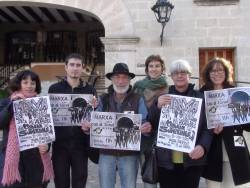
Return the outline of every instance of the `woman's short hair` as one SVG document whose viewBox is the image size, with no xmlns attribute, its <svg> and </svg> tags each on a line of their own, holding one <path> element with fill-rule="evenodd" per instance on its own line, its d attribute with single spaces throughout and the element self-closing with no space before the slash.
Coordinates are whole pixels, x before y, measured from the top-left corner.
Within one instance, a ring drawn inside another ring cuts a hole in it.
<svg viewBox="0 0 250 188">
<path fill-rule="evenodd" d="M 41 91 L 41 84 L 39 76 L 35 73 L 29 70 L 25 70 L 20 72 L 10 81 L 9 88 L 9 89 L 12 93 L 13 92 L 21 90 L 21 81 L 27 79 L 29 76 L 31 79 L 31 80 L 36 82 L 36 88 L 35 90 L 38 95 Z"/>
<path fill-rule="evenodd" d="M 227 87 L 231 85 L 229 84 L 233 84 L 233 77 L 232 79 L 233 73 L 233 68 L 230 62 L 223 58 L 216 57 L 212 59 L 206 64 L 206 65 L 203 70 L 202 74 L 202 78 L 204 83 L 208 89 L 213 89 L 213 84 L 210 78 L 210 73 L 213 68 L 215 64 L 221 64 L 223 67 L 225 71 L 225 79 L 223 83 L 223 87 Z"/>
<path fill-rule="evenodd" d="M 170 68 L 170 74 L 173 74 L 175 72 L 186 72 L 191 75 L 192 71 L 192 69 L 188 61 L 181 59 L 180 59 L 173 61 L 170 65 L 169 70 Z"/>
<path fill-rule="evenodd" d="M 161 55 L 151 55 L 147 57 L 145 61 L 145 72 L 148 73 L 148 67 L 150 63 L 151 62 L 155 61 L 160 62 L 162 68 L 162 72 L 165 71 L 165 65 L 163 59 L 159 56 Z"/>
</svg>

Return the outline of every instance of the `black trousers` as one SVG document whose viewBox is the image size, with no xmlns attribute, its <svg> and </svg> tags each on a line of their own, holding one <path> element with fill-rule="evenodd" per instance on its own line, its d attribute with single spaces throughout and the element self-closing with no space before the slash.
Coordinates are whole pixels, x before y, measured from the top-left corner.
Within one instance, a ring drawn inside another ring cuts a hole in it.
<svg viewBox="0 0 250 188">
<path fill-rule="evenodd" d="M 29 149 L 31 150 L 26 150 L 21 152 L 20 154 L 19 163 L 19 172 L 21 176 L 21 182 L 16 182 L 8 186 L 4 186 L 1 184 L 3 173 L 4 164 L 5 158 L 5 151 L 0 151 L 0 188 L 47 188 L 48 182 L 44 183 L 42 183 L 42 178 L 43 172 L 44 171 L 39 169 L 43 169 L 42 160 L 41 162 L 40 153 L 37 157 L 35 149 Z"/>
<path fill-rule="evenodd" d="M 55 179 L 54 180 L 55 184 L 55 188 L 70 188 L 70 181 L 71 183 L 72 181 L 72 188 L 85 188 L 88 174 L 88 166 L 87 164 L 88 160 L 87 153 L 85 150 L 81 149 L 75 149 L 77 148 L 71 149 L 65 148 L 63 147 L 53 146 L 52 155 L 53 166 L 55 175 Z M 70 180 L 70 176 L 71 178 L 71 182 Z"/>
<path fill-rule="evenodd" d="M 195 166 L 184 168 L 185 167 L 181 164 L 175 164 L 174 168 L 173 170 L 169 170 L 164 168 L 159 167 L 158 169 L 159 171 L 159 179 L 160 187 L 163 188 L 198 188 L 201 175 L 203 168 L 202 166 Z"/>
</svg>

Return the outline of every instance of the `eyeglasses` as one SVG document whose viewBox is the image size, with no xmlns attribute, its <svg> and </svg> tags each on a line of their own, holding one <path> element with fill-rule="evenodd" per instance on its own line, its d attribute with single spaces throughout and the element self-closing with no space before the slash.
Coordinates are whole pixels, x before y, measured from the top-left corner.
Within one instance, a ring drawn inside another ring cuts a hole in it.
<svg viewBox="0 0 250 188">
<path fill-rule="evenodd" d="M 173 76 L 179 76 L 177 75 L 184 76 L 185 76 L 189 73 L 185 71 L 177 71 L 170 74 Z"/>
<path fill-rule="evenodd" d="M 214 69 L 210 71 L 210 74 L 217 74 L 215 73 L 221 74 L 225 73 L 224 69 Z"/>
</svg>

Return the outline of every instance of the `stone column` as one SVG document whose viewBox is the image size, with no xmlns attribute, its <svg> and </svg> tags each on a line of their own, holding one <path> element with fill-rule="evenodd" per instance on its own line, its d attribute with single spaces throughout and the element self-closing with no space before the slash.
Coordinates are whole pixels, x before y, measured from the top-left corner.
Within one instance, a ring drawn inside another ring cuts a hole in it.
<svg viewBox="0 0 250 188">
<path fill-rule="evenodd" d="M 103 42 L 105 49 L 105 73 L 111 72 L 115 64 L 119 62 L 123 62 L 127 64 L 129 68 L 130 72 L 134 72 L 135 74 L 136 66 L 135 58 L 136 53 L 137 45 L 139 41 L 139 37 L 101 37 L 101 41 Z M 107 86 L 111 83 L 106 79 L 105 84 Z"/>
</svg>

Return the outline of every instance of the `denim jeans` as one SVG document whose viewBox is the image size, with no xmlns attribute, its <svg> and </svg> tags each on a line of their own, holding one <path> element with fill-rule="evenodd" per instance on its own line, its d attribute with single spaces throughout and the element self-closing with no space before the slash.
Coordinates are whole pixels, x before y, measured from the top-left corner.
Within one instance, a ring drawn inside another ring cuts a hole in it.
<svg viewBox="0 0 250 188">
<path fill-rule="evenodd" d="M 136 183 L 139 164 L 139 155 L 119 156 L 112 155 L 100 154 L 99 163 L 99 176 L 100 188 L 113 188 L 115 187 L 116 179 L 116 171 L 117 169 L 120 177 L 121 184 L 120 188 L 136 188 Z"/>
</svg>

